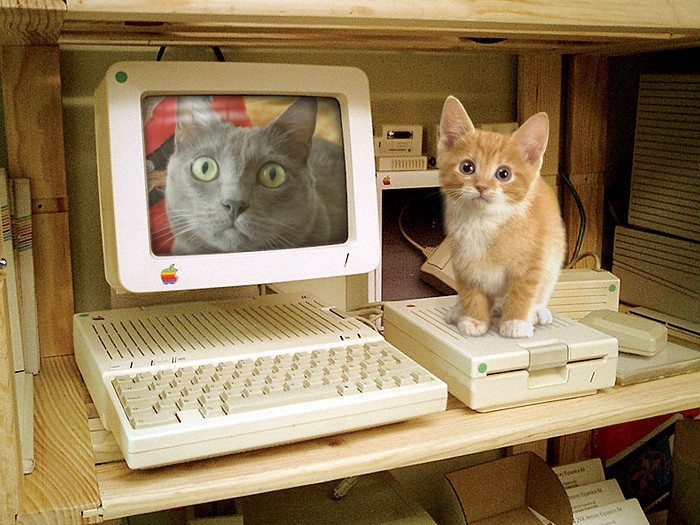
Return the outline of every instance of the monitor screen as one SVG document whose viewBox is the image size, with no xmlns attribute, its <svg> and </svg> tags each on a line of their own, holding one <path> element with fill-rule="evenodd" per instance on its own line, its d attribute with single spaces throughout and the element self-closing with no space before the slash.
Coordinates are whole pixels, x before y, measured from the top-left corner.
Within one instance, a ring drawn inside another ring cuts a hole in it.
<svg viewBox="0 0 700 525">
<path fill-rule="evenodd" d="M 379 231 L 367 78 L 358 69 L 322 66 L 220 63 L 134 62 L 114 64 L 95 93 L 96 129 L 104 260 L 107 279 L 114 288 L 137 292 L 258 284 L 366 272 L 375 269 L 379 256 Z"/>
</svg>

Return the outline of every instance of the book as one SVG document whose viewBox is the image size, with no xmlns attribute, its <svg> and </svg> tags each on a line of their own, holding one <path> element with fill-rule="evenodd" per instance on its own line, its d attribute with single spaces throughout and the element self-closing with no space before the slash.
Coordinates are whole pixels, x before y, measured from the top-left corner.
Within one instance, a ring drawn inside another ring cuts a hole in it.
<svg viewBox="0 0 700 525">
<path fill-rule="evenodd" d="M 25 367 L 25 371 L 35 374 L 39 372 L 40 362 L 34 271 L 32 231 L 31 200 L 30 181 L 25 178 L 12 178 L 14 211 L 13 224 L 13 244 L 18 278 L 18 290 L 21 325 L 21 333 Z"/>
<path fill-rule="evenodd" d="M 7 343 L 13 357 L 15 394 L 19 428 L 19 437 L 23 472 L 27 474 L 33 471 L 34 466 L 33 403 L 33 372 L 28 372 L 22 324 L 19 259 L 14 245 L 12 219 L 14 211 L 13 184 L 8 179 L 4 169 L 0 169 L 0 213 L 2 229 L 2 257 L 5 261 L 4 271 L 6 286 L 5 308 L 6 324 L 8 331 Z M 38 373 L 38 344 L 36 350 L 36 364 L 31 364 L 29 368 L 35 368 Z"/>
<path fill-rule="evenodd" d="M 15 372 L 23 372 L 25 368 L 23 346 L 21 331 L 21 320 L 19 304 L 19 292 L 18 288 L 16 264 L 14 253 L 11 218 L 11 206 L 10 189 L 5 169 L 0 169 L 0 211 L 2 226 L 2 257 L 5 261 L 4 273 L 5 277 L 7 302 L 5 312 L 6 325 L 9 329 L 8 342 L 13 358 Z"/>
</svg>

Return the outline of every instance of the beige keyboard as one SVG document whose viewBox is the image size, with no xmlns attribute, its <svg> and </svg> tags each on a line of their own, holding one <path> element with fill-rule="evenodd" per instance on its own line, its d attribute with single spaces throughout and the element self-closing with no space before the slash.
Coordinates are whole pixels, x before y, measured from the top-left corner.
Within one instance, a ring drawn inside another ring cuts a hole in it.
<svg viewBox="0 0 700 525">
<path fill-rule="evenodd" d="M 388 345 L 379 342 L 360 346 L 302 352 L 220 363 L 161 370 L 155 373 L 143 372 L 134 375 L 124 374 L 113 379 L 112 384 L 133 429 L 197 421 L 208 418 L 218 418 L 250 411 L 306 402 L 353 396 L 368 392 L 383 391 L 435 381 L 433 376 Z"/>
<path fill-rule="evenodd" d="M 444 383 L 381 339 L 370 343 L 250 358 L 132 373 L 122 373 L 113 377 L 110 382 L 129 426 L 125 431 L 126 441 L 144 436 L 163 441 L 162 454 L 150 454 L 145 464 L 133 463 L 135 467 L 153 466 L 172 462 L 168 453 L 175 450 L 178 461 L 216 454 L 223 442 L 226 453 L 401 420 L 444 408 L 446 389 Z M 183 445 L 171 448 L 172 443 Z"/>
</svg>

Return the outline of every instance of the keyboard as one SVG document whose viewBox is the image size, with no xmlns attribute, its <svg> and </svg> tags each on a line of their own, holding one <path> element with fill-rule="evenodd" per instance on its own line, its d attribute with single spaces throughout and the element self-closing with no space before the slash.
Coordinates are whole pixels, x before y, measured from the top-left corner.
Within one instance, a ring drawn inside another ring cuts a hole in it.
<svg viewBox="0 0 700 525">
<path fill-rule="evenodd" d="M 341 317 L 320 302 L 302 294 L 265 296 L 249 300 L 195 303 L 77 314 L 74 319 L 75 357 L 105 427 L 112 431 L 130 468 L 145 468 L 258 448 L 389 423 L 444 410 L 447 396 L 446 385 L 382 338 L 378 333 L 352 318 Z"/>
</svg>

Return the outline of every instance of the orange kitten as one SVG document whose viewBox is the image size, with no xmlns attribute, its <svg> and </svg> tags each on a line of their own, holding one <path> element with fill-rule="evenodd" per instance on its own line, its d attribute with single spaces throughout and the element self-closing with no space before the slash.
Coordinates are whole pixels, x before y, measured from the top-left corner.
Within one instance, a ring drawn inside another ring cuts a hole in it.
<svg viewBox="0 0 700 525">
<path fill-rule="evenodd" d="M 441 121 L 438 154 L 447 236 L 451 244 L 452 258 L 457 280 L 458 302 L 448 314 L 448 322 L 456 324 L 461 334 L 476 336 L 485 334 L 491 325 L 492 315 L 501 317 L 497 328 L 501 336 L 516 338 L 533 336 L 534 324 L 552 323 L 552 315 L 547 306 L 565 257 L 565 232 L 556 196 L 539 174 L 548 139 L 549 123 L 546 113 L 535 114 L 511 136 L 476 130 L 460 102 L 455 97 L 448 97 L 444 105 Z"/>
</svg>

